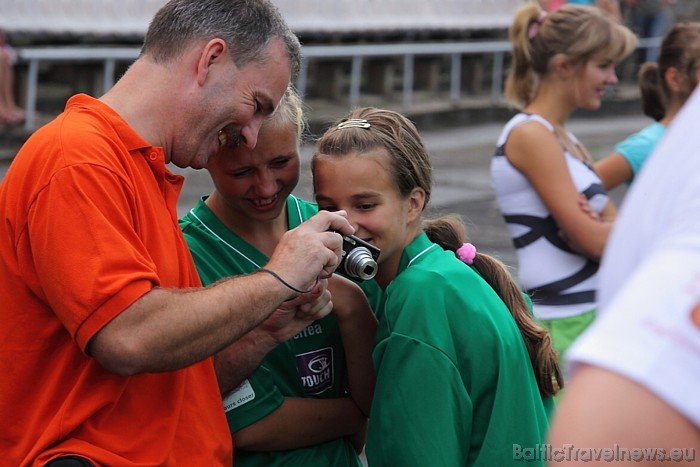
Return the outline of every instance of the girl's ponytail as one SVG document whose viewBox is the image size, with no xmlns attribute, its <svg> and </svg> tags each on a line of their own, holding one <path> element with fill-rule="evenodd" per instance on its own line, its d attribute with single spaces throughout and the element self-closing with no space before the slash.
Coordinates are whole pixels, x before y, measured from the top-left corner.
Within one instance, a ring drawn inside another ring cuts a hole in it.
<svg viewBox="0 0 700 467">
<path fill-rule="evenodd" d="M 464 261 L 472 266 L 496 292 L 507 307 L 516 323 L 528 351 L 540 393 L 543 398 L 554 396 L 563 386 L 563 379 L 559 366 L 557 352 L 553 347 L 548 331 L 536 323 L 522 293 L 505 265 L 496 258 L 474 251 L 473 247 L 465 246 L 466 238 L 466 230 L 460 218 L 454 214 L 424 221 L 424 229 L 430 240 L 438 244 L 445 249 L 453 251 Z"/>
</svg>

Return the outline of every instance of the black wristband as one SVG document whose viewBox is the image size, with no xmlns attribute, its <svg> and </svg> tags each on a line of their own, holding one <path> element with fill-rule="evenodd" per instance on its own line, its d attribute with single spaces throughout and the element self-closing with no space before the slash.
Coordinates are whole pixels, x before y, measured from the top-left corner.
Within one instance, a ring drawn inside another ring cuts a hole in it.
<svg viewBox="0 0 700 467">
<path fill-rule="evenodd" d="M 318 276 L 316 280 L 313 285 L 310 289 L 306 290 L 299 289 L 295 287 L 288 283 L 277 274 L 273 271 L 265 268 L 259 268 L 258 271 L 268 273 L 274 277 L 285 286 L 295 292 L 302 294 L 311 292 L 315 287 L 318 282 Z"/>
</svg>

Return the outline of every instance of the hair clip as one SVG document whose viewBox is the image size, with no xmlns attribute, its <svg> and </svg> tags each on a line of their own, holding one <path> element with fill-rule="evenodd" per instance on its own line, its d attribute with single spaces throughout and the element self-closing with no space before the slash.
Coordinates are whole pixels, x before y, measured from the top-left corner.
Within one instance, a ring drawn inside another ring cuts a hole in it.
<svg viewBox="0 0 700 467">
<path fill-rule="evenodd" d="M 463 262 L 471 266 L 476 255 L 476 249 L 474 245 L 470 243 L 464 243 L 460 248 L 456 250 L 456 256 Z"/>
<path fill-rule="evenodd" d="M 371 126 L 366 119 L 356 119 L 352 118 L 354 119 L 349 119 L 342 122 L 337 125 L 337 129 L 352 128 L 363 128 L 367 129 Z"/>
</svg>

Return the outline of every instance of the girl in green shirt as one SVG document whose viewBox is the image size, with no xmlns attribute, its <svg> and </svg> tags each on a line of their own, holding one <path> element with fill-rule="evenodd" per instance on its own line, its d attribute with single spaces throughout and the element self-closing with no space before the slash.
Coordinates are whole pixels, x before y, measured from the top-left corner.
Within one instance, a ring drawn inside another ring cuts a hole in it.
<svg viewBox="0 0 700 467">
<path fill-rule="evenodd" d="M 366 451 L 369 465 L 519 466 L 523 452 L 536 452 L 545 439 L 548 423 L 544 400 L 555 394 L 560 380 L 556 356 L 546 331 L 535 324 L 522 295 L 502 264 L 464 244 L 464 228 L 452 218 L 435 219 L 424 226 L 421 215 L 431 196 L 431 166 L 428 154 L 413 124 L 396 112 L 370 108 L 356 109 L 320 137 L 312 161 L 315 194 L 319 209 L 347 211 L 348 219 L 356 230 L 355 235 L 381 249 L 376 281 L 383 290 L 373 351 L 376 385 L 369 419 Z"/>
<path fill-rule="evenodd" d="M 303 322 L 276 342 L 254 342 L 260 358 L 242 382 L 237 377 L 241 372 L 240 354 L 233 346 L 216 355 L 215 363 L 225 411 L 233 438 L 234 464 L 238 466 L 360 467 L 359 453 L 364 443 L 364 433 L 373 385 L 371 347 L 376 321 L 360 288 L 345 279 L 332 277 L 328 285 L 334 304 L 332 313 L 314 322 Z M 304 126 L 299 99 L 290 87 L 273 117 L 263 123 L 256 148 L 222 148 L 207 165 L 216 189 L 204 198 L 179 222 L 203 283 L 208 285 L 228 276 L 253 273 L 265 265 L 282 235 L 318 212 L 315 204 L 301 200 L 291 194 L 299 179 L 299 142 Z"/>
</svg>

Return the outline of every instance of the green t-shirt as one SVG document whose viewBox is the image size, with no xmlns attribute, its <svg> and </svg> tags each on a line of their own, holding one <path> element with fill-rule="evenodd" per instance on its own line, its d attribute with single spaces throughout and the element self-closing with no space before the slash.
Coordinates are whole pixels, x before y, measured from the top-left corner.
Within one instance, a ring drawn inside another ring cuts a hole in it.
<svg viewBox="0 0 700 467">
<path fill-rule="evenodd" d="M 235 432 L 263 418 L 278 408 L 286 397 L 336 398 L 346 396 L 348 384 L 344 352 L 335 316 L 331 314 L 314 322 L 290 340 L 279 345 L 269 353 L 255 372 L 224 399 L 224 407 L 231 431 Z M 208 285 L 224 277 L 250 273 L 262 266 L 269 260 L 266 256 L 225 227 L 206 205 L 203 199 L 179 222 L 203 283 Z M 360 466 L 359 458 L 347 438 L 339 438 L 315 446 L 285 451 L 246 451 L 234 449 L 234 462 L 236 466 L 354 466 Z M 287 201 L 287 217 L 289 228 L 294 228 L 317 212 L 316 205 L 290 195 Z"/>
<path fill-rule="evenodd" d="M 369 421 L 366 451 L 370 466 L 424 465 L 504 467 L 522 465 L 513 453 L 519 448 L 537 449 L 545 440 L 548 421 L 525 345 L 510 312 L 490 286 L 471 268 L 429 240 L 424 232 L 404 249 L 396 277 L 388 286 L 377 314 L 379 321 L 373 356 L 377 380 Z"/>
</svg>

